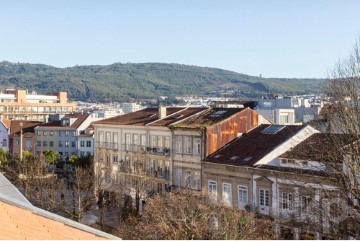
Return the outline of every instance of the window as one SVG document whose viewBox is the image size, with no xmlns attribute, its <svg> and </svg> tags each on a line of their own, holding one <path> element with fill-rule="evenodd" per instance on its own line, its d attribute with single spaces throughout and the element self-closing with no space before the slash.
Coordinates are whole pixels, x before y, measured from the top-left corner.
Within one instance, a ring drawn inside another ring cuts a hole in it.
<svg viewBox="0 0 360 241">
<path fill-rule="evenodd" d="M 110 143 L 111 141 L 111 133 L 109 132 L 105 132 L 105 141 L 106 143 Z"/>
<path fill-rule="evenodd" d="M 114 163 L 118 163 L 118 155 L 113 155 L 113 161 Z"/>
<path fill-rule="evenodd" d="M 182 151 L 182 137 L 178 136 L 177 138 L 176 136 L 176 141 L 175 145 L 176 149 L 176 153 L 180 153 L 181 155 Z"/>
<path fill-rule="evenodd" d="M 3 139 L 2 146 L 5 146 L 3 147 L 7 146 L 7 140 L 5 139 Z"/>
<path fill-rule="evenodd" d="M 40 136 L 41 136 L 41 131 L 37 131 L 37 135 Z"/>
<path fill-rule="evenodd" d="M 72 141 L 71 144 L 72 147 L 76 147 L 76 142 L 74 141 Z"/>
<path fill-rule="evenodd" d="M 85 141 L 80 141 L 80 147 L 85 147 Z"/>
<path fill-rule="evenodd" d="M 146 135 L 142 134 L 141 136 L 140 134 L 140 142 L 142 143 L 139 143 L 143 146 L 146 146 Z"/>
<path fill-rule="evenodd" d="M 69 141 L 65 141 L 65 147 L 69 147 L 70 145 Z"/>
<path fill-rule="evenodd" d="M 110 156 L 108 153 L 106 156 L 106 167 L 110 167 Z"/>
<path fill-rule="evenodd" d="M 58 143 L 59 147 L 63 147 L 63 141 L 59 141 Z"/>
<path fill-rule="evenodd" d="M 191 138 L 189 137 L 185 137 L 184 140 L 184 153 L 187 154 L 191 154 Z"/>
<path fill-rule="evenodd" d="M 208 181 L 208 193 L 212 196 L 216 197 L 217 195 L 217 182 L 215 181 Z"/>
<path fill-rule="evenodd" d="M 127 133 L 125 135 L 125 150 L 130 150 L 131 144 L 131 134 Z"/>
<path fill-rule="evenodd" d="M 46 136 L 48 135 L 48 131 L 43 131 L 43 135 Z"/>
<path fill-rule="evenodd" d="M 88 153 L 85 155 L 90 156 L 91 154 L 91 152 L 89 151 L 85 152 Z"/>
<path fill-rule="evenodd" d="M 103 132 L 101 130 L 98 134 L 98 136 L 99 142 L 103 142 L 104 141 L 103 137 L 104 138 Z"/>
<path fill-rule="evenodd" d="M 36 144 L 37 146 L 41 146 L 41 141 L 37 141 Z"/>
<path fill-rule="evenodd" d="M 86 147 L 91 147 L 91 141 L 86 141 Z"/>
<path fill-rule="evenodd" d="M 26 149 L 30 149 L 32 145 L 32 143 L 31 139 L 26 139 L 25 142 Z"/>
<path fill-rule="evenodd" d="M 133 144 L 135 145 L 139 145 L 139 138 L 138 134 L 133 134 Z"/>
<path fill-rule="evenodd" d="M 59 129 L 58 134 L 59 136 L 63 136 L 63 131 L 60 131 Z"/>
<path fill-rule="evenodd" d="M 50 147 L 53 147 L 54 145 L 53 141 L 50 141 L 49 144 Z"/>
<path fill-rule="evenodd" d="M 115 132 L 113 134 L 113 141 L 114 143 L 118 143 L 118 134 L 119 133 Z"/>
<path fill-rule="evenodd" d="M 72 136 L 76 136 L 76 131 L 72 131 L 71 134 Z"/>
<path fill-rule="evenodd" d="M 193 141 L 193 154 L 196 155 L 200 155 L 201 153 L 201 142 L 200 138 L 194 138 Z"/>
<path fill-rule="evenodd" d="M 259 200 L 260 206 L 268 206 L 270 205 L 270 201 L 269 190 L 265 190 L 261 189 L 259 191 Z"/>
<path fill-rule="evenodd" d="M 16 145 L 19 146 L 20 146 L 20 139 L 16 139 Z"/>
<path fill-rule="evenodd" d="M 80 156 L 83 157 L 85 156 L 85 152 L 84 151 L 80 151 Z"/>
<path fill-rule="evenodd" d="M 69 136 L 69 131 L 65 131 L 65 136 Z"/>
<path fill-rule="evenodd" d="M 150 140 L 151 138 L 151 147 L 157 147 L 157 137 L 155 136 L 151 136 Z"/>
<path fill-rule="evenodd" d="M 170 148 L 170 137 L 166 136 L 165 139 L 164 145 L 166 148 Z"/>
<path fill-rule="evenodd" d="M 54 135 L 54 131 L 49 131 L 49 135 L 52 136 Z"/>
<path fill-rule="evenodd" d="M 247 187 L 243 186 L 240 186 L 239 184 L 238 189 L 238 202 L 240 207 L 240 204 L 243 204 L 248 202 L 248 192 Z"/>
<path fill-rule="evenodd" d="M 223 189 L 222 198 L 225 203 L 231 205 L 232 203 L 232 193 L 231 184 L 227 183 L 223 183 Z"/>
<path fill-rule="evenodd" d="M 280 194 L 280 207 L 281 209 L 285 209 L 292 210 L 293 208 L 293 195 L 288 193 L 283 192 L 281 193 Z"/>
<path fill-rule="evenodd" d="M 47 147 L 47 141 L 43 141 L 43 146 L 46 147 Z"/>
<path fill-rule="evenodd" d="M 307 196 L 300 196 L 300 202 L 301 210 L 303 213 L 307 213 L 311 211 L 311 208 L 312 198 Z"/>
<path fill-rule="evenodd" d="M 289 115 L 287 114 L 280 114 L 280 119 L 279 117 L 280 124 L 285 124 L 289 123 Z"/>
</svg>

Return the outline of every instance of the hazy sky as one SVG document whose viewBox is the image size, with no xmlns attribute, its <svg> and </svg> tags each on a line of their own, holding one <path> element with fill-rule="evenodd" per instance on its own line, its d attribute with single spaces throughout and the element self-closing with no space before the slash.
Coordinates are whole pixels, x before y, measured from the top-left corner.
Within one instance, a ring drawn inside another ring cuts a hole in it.
<svg viewBox="0 0 360 241">
<path fill-rule="evenodd" d="M 347 56 L 360 34 L 360 0 L 340 0 L 285 0 L 281 1 L 269 0 L 236 0 L 232 1 L 224 0 L 213 1 L 209 0 L 85 0 L 48 0 L 44 1 L 28 0 L 2 0 L 0 4 L 0 60 L 15 62 L 40 63 L 61 67 L 68 67 L 76 65 L 111 64 L 115 62 L 132 63 L 152 62 L 175 63 L 221 68 L 251 75 L 267 77 L 326 77 L 326 73 L 339 59 Z"/>
</svg>

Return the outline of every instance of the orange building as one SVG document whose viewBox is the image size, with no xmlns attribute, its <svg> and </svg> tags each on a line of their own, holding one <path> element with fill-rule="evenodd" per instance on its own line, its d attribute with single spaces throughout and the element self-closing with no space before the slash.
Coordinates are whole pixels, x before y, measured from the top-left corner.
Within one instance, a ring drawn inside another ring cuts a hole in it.
<svg viewBox="0 0 360 241">
<path fill-rule="evenodd" d="M 12 120 L 31 120 L 46 121 L 48 115 L 57 113 L 60 114 L 66 114 L 75 111 L 76 104 L 69 101 L 67 97 L 67 92 L 61 92 L 53 93 L 46 95 L 39 95 L 34 92 L 28 94 L 27 90 L 20 90 L 8 89 L 0 94 L 0 114 L 6 118 Z"/>
</svg>

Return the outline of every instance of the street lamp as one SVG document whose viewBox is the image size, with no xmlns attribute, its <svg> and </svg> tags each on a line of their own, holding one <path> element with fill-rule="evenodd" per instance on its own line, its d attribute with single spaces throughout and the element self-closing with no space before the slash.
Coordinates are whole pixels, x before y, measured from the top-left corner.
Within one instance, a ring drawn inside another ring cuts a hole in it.
<svg viewBox="0 0 360 241">
<path fill-rule="evenodd" d="M 22 141 L 23 137 L 23 124 L 21 121 L 20 126 L 20 161 L 22 161 L 23 147 L 23 139 Z"/>
</svg>

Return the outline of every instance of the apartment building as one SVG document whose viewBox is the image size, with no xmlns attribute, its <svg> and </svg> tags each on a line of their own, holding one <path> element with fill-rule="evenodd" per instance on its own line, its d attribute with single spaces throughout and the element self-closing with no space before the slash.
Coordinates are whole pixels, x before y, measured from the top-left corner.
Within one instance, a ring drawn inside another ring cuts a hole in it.
<svg viewBox="0 0 360 241">
<path fill-rule="evenodd" d="M 133 103 L 122 103 L 122 110 L 124 114 L 129 113 L 137 111 L 143 109 L 143 106 L 139 105 L 141 104 Z"/>
<path fill-rule="evenodd" d="M 66 92 L 58 92 L 53 94 L 43 95 L 39 95 L 34 92 L 30 94 L 25 90 L 17 90 L 9 89 L 0 94 L 0 114 L 6 118 L 10 120 L 27 120 L 46 121 L 48 115 L 57 113 L 58 114 L 66 114 L 75 111 L 76 104 L 69 102 Z"/>
<path fill-rule="evenodd" d="M 35 129 L 35 128 L 41 124 L 43 122 L 35 121 L 15 120 L 11 120 L 13 121 L 10 121 L 9 136 L 9 154 L 11 155 L 15 155 L 20 153 L 21 148 L 22 146 L 22 150 L 27 150 L 30 154 L 35 155 L 36 142 Z"/>
<path fill-rule="evenodd" d="M 276 124 L 283 125 L 292 125 L 300 123 L 306 123 L 317 118 L 319 116 L 321 108 L 323 107 L 323 102 L 319 100 L 315 99 L 315 97 L 310 98 L 295 96 L 290 96 L 284 97 L 279 96 L 272 98 L 267 98 L 259 100 L 254 108 L 257 112 L 265 117 L 272 122 Z"/>
<path fill-rule="evenodd" d="M 231 142 L 226 146 L 207 157 L 202 163 L 203 173 L 203 189 L 213 196 L 214 200 L 221 201 L 229 205 L 256 212 L 264 216 L 271 217 L 275 223 L 275 229 L 278 235 L 286 239 L 322 239 L 336 238 L 332 232 L 332 223 L 341 221 L 337 217 L 348 218 L 348 212 L 343 212 L 337 216 L 338 210 L 346 210 L 346 201 L 339 199 L 337 187 L 323 176 L 324 166 L 315 158 L 320 156 L 308 154 L 314 150 L 327 152 L 325 135 L 308 126 L 261 125 Z"/>
<path fill-rule="evenodd" d="M 173 172 L 173 185 L 179 187 L 185 187 L 197 190 L 201 190 L 201 160 L 208 156 L 242 134 L 254 128 L 260 124 L 269 123 L 267 120 L 249 108 L 230 108 L 210 108 L 198 114 L 192 116 L 184 120 L 171 125 L 173 144 L 172 142 Z"/>
<path fill-rule="evenodd" d="M 93 137 L 91 131 L 86 131 L 86 130 L 92 122 L 100 120 L 96 114 L 72 114 L 62 115 L 57 114 L 48 116 L 50 121 L 40 125 L 35 128 L 36 134 L 36 153 L 39 155 L 48 150 L 56 150 L 60 155 L 62 161 L 68 161 L 71 155 L 81 156 L 82 154 L 89 155 L 93 155 Z"/>
<path fill-rule="evenodd" d="M 208 108 L 186 107 L 160 107 L 158 108 L 148 108 L 135 112 L 99 121 L 94 123 L 95 133 L 95 160 L 97 167 L 101 167 L 102 174 L 105 178 L 106 182 L 121 180 L 122 183 L 127 183 L 128 187 L 132 189 L 132 182 L 136 177 L 143 176 L 147 177 L 151 185 L 151 190 L 160 192 L 169 189 L 172 184 L 172 156 L 173 150 L 172 145 L 173 141 L 172 133 L 169 126 L 193 115 L 202 112 Z"/>
</svg>

